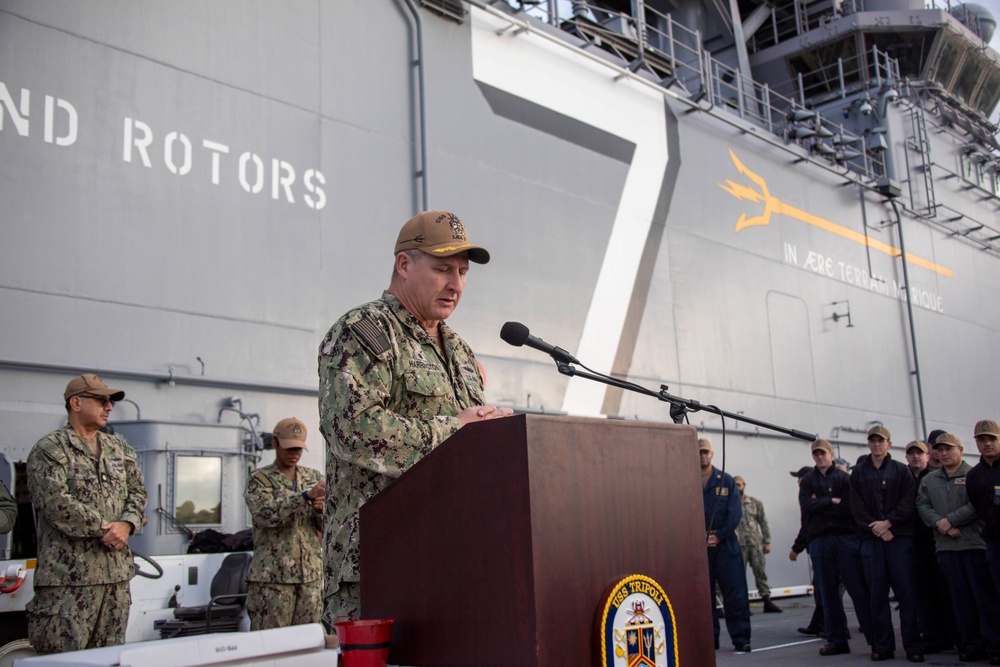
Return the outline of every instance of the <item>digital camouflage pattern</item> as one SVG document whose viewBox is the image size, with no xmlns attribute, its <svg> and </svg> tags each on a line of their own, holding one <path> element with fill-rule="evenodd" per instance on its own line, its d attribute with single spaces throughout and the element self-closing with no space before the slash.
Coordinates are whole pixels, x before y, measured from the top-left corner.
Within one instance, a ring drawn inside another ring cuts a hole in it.
<svg viewBox="0 0 1000 667">
<path fill-rule="evenodd" d="M 130 549 L 112 552 L 100 542 L 104 533 L 99 526 L 116 521 L 127 521 L 137 529 L 145 525 L 146 493 L 134 450 L 120 437 L 98 432 L 99 458 L 94 454 L 69 425 L 37 441 L 27 459 L 28 486 L 37 515 L 38 559 L 34 580 L 35 586 L 83 586 L 128 581 L 134 576 L 133 559 Z"/>
<path fill-rule="evenodd" d="M 765 556 L 763 552 L 763 544 L 770 544 L 770 532 L 763 504 L 760 500 L 743 494 L 742 501 L 743 512 L 741 521 L 737 528 L 737 537 L 746 563 L 750 566 L 755 578 L 759 597 L 770 597 L 770 592 L 765 567 Z"/>
<path fill-rule="evenodd" d="M 74 585 L 35 587 L 33 599 L 27 604 L 29 638 L 38 654 L 49 654 L 124 644 L 131 600 L 128 580 L 114 583 L 79 586 Z"/>
<path fill-rule="evenodd" d="M 742 499 L 742 518 L 736 530 L 738 540 L 741 546 L 770 544 L 770 532 L 763 504 L 760 500 L 743 494 Z"/>
<path fill-rule="evenodd" d="M 17 504 L 4 484 L 0 481 L 0 535 L 11 531 L 15 523 L 17 512 Z"/>
<path fill-rule="evenodd" d="M 324 582 L 324 609 L 322 621 L 328 626 L 330 635 L 334 633 L 334 623 L 347 620 L 356 620 L 361 618 L 360 601 L 360 582 L 356 581 L 351 582 L 345 581 L 338 582 L 328 580 Z"/>
<path fill-rule="evenodd" d="M 443 322 L 438 325 L 444 348 L 444 355 L 417 319 L 393 296 L 385 291 L 381 298 L 348 312 L 329 331 L 319 349 L 319 399 L 320 429 L 326 439 L 327 505 L 324 539 L 324 577 L 328 598 L 335 582 L 359 580 L 358 509 L 365 502 L 460 428 L 459 414 L 464 408 L 486 404 L 481 377 L 471 348 Z"/>
<path fill-rule="evenodd" d="M 313 510 L 311 504 L 302 494 L 323 478 L 318 470 L 296 465 L 295 481 L 280 471 L 274 463 L 256 470 L 249 478 L 244 496 L 252 517 L 254 551 L 246 581 L 286 584 L 299 584 L 319 581 L 321 573 L 321 558 L 319 533 L 323 528 L 322 514 Z"/>
<path fill-rule="evenodd" d="M 132 552 L 127 547 L 121 551 L 111 551 L 101 543 L 104 533 L 99 526 L 116 521 L 128 521 L 138 530 L 145 524 L 146 493 L 135 452 L 121 437 L 98 432 L 99 455 L 95 455 L 69 425 L 39 440 L 29 454 L 27 462 L 28 486 L 37 515 L 38 557 L 34 579 L 35 595 L 26 607 L 30 639 L 39 653 L 62 652 L 124 643 L 130 604 L 129 581 L 134 575 Z"/>
<path fill-rule="evenodd" d="M 253 581 L 247 581 L 247 610 L 250 622 L 250 629 L 254 631 L 303 624 L 316 623 L 320 621 L 322 609 L 322 582 L 318 579 L 310 583 L 292 584 L 269 583 Z"/>
</svg>

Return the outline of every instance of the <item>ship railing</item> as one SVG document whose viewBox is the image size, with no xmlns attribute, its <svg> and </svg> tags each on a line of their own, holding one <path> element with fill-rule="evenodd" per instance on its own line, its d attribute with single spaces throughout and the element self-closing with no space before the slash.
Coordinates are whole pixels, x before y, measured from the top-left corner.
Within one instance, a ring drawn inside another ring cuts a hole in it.
<svg viewBox="0 0 1000 667">
<path fill-rule="evenodd" d="M 747 44 L 749 53 L 754 53 L 799 36 L 820 27 L 826 22 L 832 20 L 845 13 L 850 13 L 843 9 L 850 0 L 844 0 L 843 4 L 833 3 L 816 3 L 809 0 L 792 0 L 783 2 L 775 2 L 770 5 L 771 11 L 764 25 L 750 37 Z"/>
<path fill-rule="evenodd" d="M 984 39 L 983 30 L 985 26 L 981 24 L 979 13 L 970 7 L 970 3 L 965 0 L 926 0 L 926 9 L 936 9 L 947 12 L 968 28 L 971 32 L 985 42 L 989 41 Z M 974 3 L 971 7 L 975 7 Z"/>
<path fill-rule="evenodd" d="M 748 52 L 752 54 L 773 46 L 801 34 L 801 12 L 798 2 L 792 3 L 779 3 L 774 6 L 764 26 L 749 37 L 747 44 Z"/>
<path fill-rule="evenodd" d="M 777 93 L 768 86 L 743 76 L 738 70 L 710 57 L 707 66 L 710 84 L 709 103 L 729 109 L 732 113 L 781 137 L 787 142 L 796 143 L 811 154 L 818 156 L 870 180 L 877 180 L 885 175 L 884 153 L 888 150 L 885 138 L 876 134 L 869 138 L 854 134 L 807 106 L 804 97 L 796 100 Z"/>
<path fill-rule="evenodd" d="M 867 11 L 876 11 L 883 3 L 877 5 L 869 0 L 844 0 L 828 3 L 817 3 L 810 0 L 787 0 L 769 3 L 771 10 L 766 22 L 766 28 L 763 26 L 750 37 L 747 44 L 749 52 L 754 53 L 799 36 L 816 29 L 828 22 L 844 16 Z M 966 0 L 924 0 L 925 8 L 931 10 L 938 9 L 954 16 L 978 36 L 982 37 L 983 33 L 979 14 L 970 8 Z"/>
<path fill-rule="evenodd" d="M 541 0 L 521 2 L 517 0 L 491 0 L 490 5 L 505 5 L 583 39 L 586 48 L 596 47 L 610 52 L 626 61 L 633 72 L 645 70 L 668 85 L 678 85 L 689 93 L 698 92 L 705 77 L 705 60 L 701 34 L 674 20 L 669 14 L 665 14 L 645 4 L 644 0 L 632 0 L 632 12 L 621 12 L 582 0 Z"/>
<path fill-rule="evenodd" d="M 819 28 L 825 23 L 841 17 L 868 11 L 875 11 L 882 7 L 868 0 L 843 0 L 831 3 L 816 3 L 809 0 L 791 0 L 773 3 L 767 22 L 769 29 L 757 31 L 748 42 L 748 50 L 753 53 Z M 979 14 L 969 8 L 968 3 L 964 0 L 924 0 L 924 7 L 929 10 L 941 10 L 954 16 L 978 36 L 982 37 L 982 28 Z M 816 5 L 821 9 L 815 10 Z"/>
<path fill-rule="evenodd" d="M 805 149 L 813 157 L 820 157 L 869 181 L 877 180 L 885 175 L 885 139 L 869 141 L 850 133 L 806 107 L 807 93 L 805 80 L 788 89 L 797 91 L 798 101 L 783 95 L 743 74 L 737 69 L 712 57 L 702 46 L 701 35 L 645 4 L 644 0 L 632 0 L 633 14 L 627 14 L 591 4 L 585 0 L 522 2 L 518 0 L 484 0 L 487 5 L 500 6 L 545 22 L 583 40 L 583 48 L 601 48 L 622 59 L 632 72 L 647 71 L 663 88 L 671 89 L 701 104 L 725 109 L 745 120 Z M 898 66 L 883 53 L 873 50 L 869 56 L 828 75 L 838 81 L 846 81 L 852 67 L 866 80 L 884 81 L 898 75 Z"/>
<path fill-rule="evenodd" d="M 881 88 L 897 85 L 901 80 L 899 62 L 873 45 L 870 50 L 854 56 L 838 58 L 828 64 L 811 67 L 808 72 L 798 74 L 795 79 L 777 87 L 782 90 L 795 90 L 803 104 L 808 100 L 812 103 L 818 103 L 835 98 L 845 98 L 856 92 L 872 88 Z"/>
</svg>

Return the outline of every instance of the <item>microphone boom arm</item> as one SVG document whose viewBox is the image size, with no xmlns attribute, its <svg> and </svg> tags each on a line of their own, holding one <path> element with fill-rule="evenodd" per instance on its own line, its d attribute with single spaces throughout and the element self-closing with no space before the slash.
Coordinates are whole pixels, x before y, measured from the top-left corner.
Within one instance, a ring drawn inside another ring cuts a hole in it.
<svg viewBox="0 0 1000 667">
<path fill-rule="evenodd" d="M 657 392 L 633 383 L 606 376 L 580 370 L 568 363 L 557 363 L 558 373 L 571 377 L 576 376 L 595 381 L 614 387 L 653 397 L 671 404 L 670 414 L 675 423 L 681 423 L 686 413 L 704 410 L 712 412 L 722 417 L 728 417 L 736 421 L 744 422 L 788 435 L 795 438 L 810 441 L 816 440 L 819 436 L 794 429 L 784 427 L 748 417 L 742 414 L 738 415 L 712 406 L 704 405 L 695 400 L 687 399 L 669 394 L 667 385 L 661 385 L 661 390 Z"/>
</svg>

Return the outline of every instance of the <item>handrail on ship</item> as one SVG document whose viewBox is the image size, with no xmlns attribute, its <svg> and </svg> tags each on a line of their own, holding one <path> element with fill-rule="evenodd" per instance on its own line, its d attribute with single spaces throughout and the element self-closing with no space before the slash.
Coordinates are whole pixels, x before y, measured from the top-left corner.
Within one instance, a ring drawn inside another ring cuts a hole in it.
<svg viewBox="0 0 1000 667">
<path fill-rule="evenodd" d="M 644 4 L 644 0 L 633 0 L 637 11 L 644 12 L 645 51 L 636 51 L 639 40 L 631 36 L 634 59 L 625 66 L 620 66 L 592 52 L 591 46 L 605 46 L 601 38 L 614 32 L 614 41 L 606 50 L 628 62 L 624 43 L 637 29 L 631 15 L 590 6 L 586 1 L 574 2 L 575 16 L 570 19 L 560 19 L 555 0 L 549 0 L 548 6 L 524 4 L 516 15 L 506 0 L 467 0 L 470 4 L 508 21 L 517 28 L 516 33 L 528 32 L 574 50 L 616 71 L 616 79 L 625 78 L 644 83 L 697 110 L 707 113 L 746 133 L 747 128 L 729 117 L 731 113 L 781 139 L 776 141 L 756 132 L 758 138 L 793 155 L 796 161 L 809 162 L 871 190 L 886 173 L 884 158 L 878 150 L 870 150 L 863 139 L 804 106 L 804 90 L 800 87 L 798 101 L 775 92 L 771 87 L 744 76 L 739 70 L 714 58 L 703 47 L 699 34 L 678 23 L 668 14 L 663 14 Z M 872 65 L 864 65 L 865 71 L 873 71 L 877 86 L 898 76 L 898 68 L 888 55 L 872 48 Z M 579 46 L 531 25 L 529 18 L 543 22 L 584 39 L 584 45 Z M 638 74 L 640 69 L 661 80 L 655 81 Z M 664 78 L 661 70 L 664 64 L 671 70 Z M 793 144 L 808 152 L 804 156 L 795 150 Z M 583 16 L 583 11 L 591 11 L 593 18 Z M 716 107 L 726 108 L 726 113 L 717 113 Z M 499 3 L 510 11 L 496 8 Z"/>
<path fill-rule="evenodd" d="M 898 61 L 873 45 L 869 51 L 846 58 L 839 57 L 831 63 L 816 67 L 805 76 L 801 74 L 778 88 L 795 88 L 799 96 L 800 104 L 807 98 L 814 104 L 836 99 L 844 99 L 853 93 L 895 85 L 902 82 Z"/>
<path fill-rule="evenodd" d="M 866 0 L 844 0 L 838 5 L 828 5 L 819 11 L 808 13 L 807 3 L 802 0 L 793 0 L 789 2 L 772 4 L 770 14 L 766 20 L 769 30 L 762 26 L 748 41 L 748 49 L 752 53 L 765 49 L 792 38 L 797 37 L 820 27 L 825 23 L 841 17 L 867 11 Z M 969 10 L 965 0 L 924 0 L 925 8 L 944 11 L 958 19 L 978 37 L 982 40 L 982 34 L 979 16 Z"/>
<path fill-rule="evenodd" d="M 646 40 L 646 51 L 656 51 L 679 72 L 658 82 L 637 74 L 639 69 L 657 75 L 647 61 L 621 66 L 593 52 L 594 40 L 575 47 L 569 40 L 530 24 L 529 17 L 563 30 L 566 20 L 559 16 L 557 0 L 547 0 L 548 11 L 541 5 L 523 5 L 523 11 L 516 14 L 496 8 L 497 3 L 510 7 L 506 0 L 466 0 L 471 4 L 508 21 L 514 29 L 511 34 L 529 33 L 575 51 L 613 71 L 616 79 L 626 78 L 647 85 L 672 98 L 747 133 L 747 128 L 732 117 L 732 113 L 775 136 L 778 140 L 752 130 L 749 134 L 794 156 L 796 162 L 808 162 L 866 190 L 878 193 L 878 181 L 887 175 L 885 161 L 880 153 L 869 150 L 865 140 L 817 113 L 813 116 L 803 102 L 816 93 L 799 78 L 796 82 L 798 101 L 779 95 L 768 86 L 743 77 L 739 71 L 713 58 L 701 47 L 700 36 L 677 23 L 669 16 L 644 8 L 654 18 L 644 27 L 655 34 Z M 837 90 L 825 100 L 831 102 L 857 94 L 856 101 L 877 105 L 890 88 L 916 85 L 901 79 L 898 62 L 874 46 L 870 50 L 851 59 L 841 59 L 828 67 L 836 69 Z M 907 213 L 988 251 L 1000 252 L 994 241 L 1000 238 L 1000 232 L 986 239 L 972 238 L 963 231 L 956 234 L 952 220 L 941 220 L 906 206 Z M 679 82 L 685 71 L 697 74 L 697 86 L 691 85 L 694 93 Z M 826 143 L 816 136 L 796 137 L 797 129 L 812 130 L 828 139 Z M 620 22 L 622 14 L 599 9 L 611 17 L 618 28 L 629 24 Z M 980 229 L 993 229 L 990 225 L 968 218 L 971 225 Z M 692 36 L 698 38 L 696 51 L 683 41 Z M 683 61 L 677 54 L 694 54 L 693 63 Z M 852 69 L 864 80 L 859 84 L 851 80 Z M 585 11 L 590 7 L 584 0 L 573 4 Z M 662 16 L 663 31 L 651 25 L 661 21 Z M 907 103 L 904 94 L 894 104 Z M 793 144 L 808 151 L 804 156 Z M 627 62 L 625 54 L 618 52 L 618 56 Z M 634 0 L 642 8 L 644 0 Z M 797 115 L 807 120 L 795 121 Z M 931 123 L 938 124 L 932 115 Z"/>
</svg>

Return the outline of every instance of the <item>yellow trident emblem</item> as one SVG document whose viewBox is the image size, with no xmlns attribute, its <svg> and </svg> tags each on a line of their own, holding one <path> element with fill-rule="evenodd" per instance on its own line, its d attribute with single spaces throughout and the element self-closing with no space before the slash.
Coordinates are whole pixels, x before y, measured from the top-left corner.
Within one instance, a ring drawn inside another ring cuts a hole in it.
<svg viewBox="0 0 1000 667">
<path fill-rule="evenodd" d="M 748 227 L 759 225 L 769 225 L 772 215 L 784 215 L 824 230 L 888 255 L 895 258 L 901 256 L 901 251 L 895 247 L 833 222 L 819 217 L 784 202 L 770 193 L 764 178 L 747 168 L 730 148 L 729 152 L 737 171 L 758 187 L 757 189 L 728 180 L 718 186 L 741 201 L 745 200 L 758 204 L 763 202 L 764 208 L 761 214 L 749 217 L 744 211 L 736 222 L 735 231 L 738 232 Z M 907 252 L 906 259 L 909 263 L 951 278 L 954 272 L 948 268 Z"/>
</svg>

